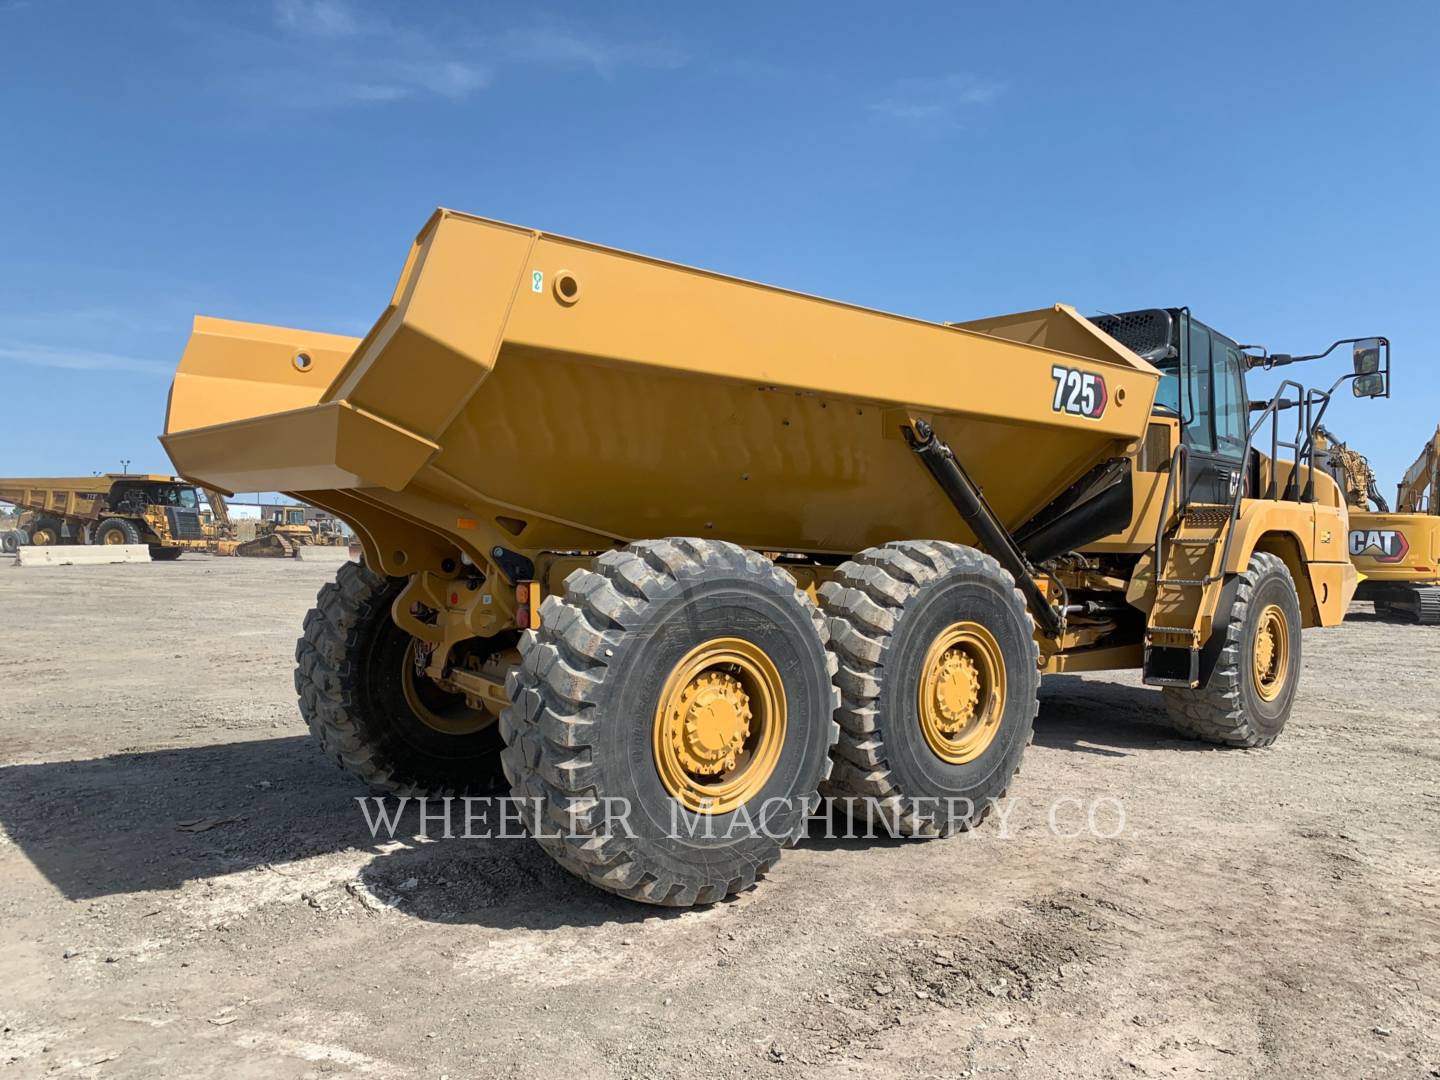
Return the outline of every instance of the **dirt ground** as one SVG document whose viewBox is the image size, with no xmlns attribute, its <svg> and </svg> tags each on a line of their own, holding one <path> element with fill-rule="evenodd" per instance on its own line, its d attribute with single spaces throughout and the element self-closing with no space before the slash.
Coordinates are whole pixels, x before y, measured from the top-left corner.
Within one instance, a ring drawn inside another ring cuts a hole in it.
<svg viewBox="0 0 1440 1080">
<path fill-rule="evenodd" d="M 1004 820 L 950 841 L 827 840 L 820 825 L 753 891 L 711 908 L 670 914 L 612 899 L 572 880 L 527 840 L 408 840 L 415 822 L 377 846 L 354 799 L 364 793 L 316 752 L 294 707 L 290 657 L 303 615 L 334 563 L 185 559 L 168 565 L 0 569 L 0 1076 L 447 1077 L 1440 1077 L 1440 630 L 1382 624 L 1360 604 L 1343 627 L 1305 633 L 1302 691 L 1288 731 L 1270 751 L 1219 751 L 1170 736 L 1159 696 L 1131 674 L 1047 679 L 1036 734 Z"/>
</svg>

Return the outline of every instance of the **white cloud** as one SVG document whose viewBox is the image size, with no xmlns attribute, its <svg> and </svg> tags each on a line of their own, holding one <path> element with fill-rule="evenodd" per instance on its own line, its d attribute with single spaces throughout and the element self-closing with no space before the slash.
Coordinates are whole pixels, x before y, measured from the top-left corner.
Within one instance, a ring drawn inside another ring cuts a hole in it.
<svg viewBox="0 0 1440 1080">
<path fill-rule="evenodd" d="M 319 37 L 343 37 L 358 33 L 360 26 L 353 8 L 343 0 L 274 0 L 274 15 L 276 23 L 282 27 L 302 34 Z"/>
<path fill-rule="evenodd" d="M 684 65 L 686 57 L 679 49 L 660 42 L 612 42 L 580 35 L 555 24 L 545 26 L 511 30 L 502 35 L 498 43 L 501 57 L 513 62 L 588 67 L 607 78 L 624 66 L 659 69 L 675 69 Z"/>
<path fill-rule="evenodd" d="M 450 28 L 421 20 L 425 9 L 415 8 L 416 17 L 409 21 L 392 17 L 399 8 L 365 4 L 352 0 L 272 0 L 270 27 L 266 33 L 206 32 L 221 54 L 218 58 L 221 82 L 242 99 L 265 108 L 318 111 L 431 97 L 460 101 L 488 87 L 505 67 L 540 66 L 584 68 L 608 79 L 627 66 L 669 70 L 684 64 L 685 56 L 672 46 L 656 41 L 616 41 L 588 34 L 554 18 L 495 32 L 479 32 L 466 25 Z"/>
<path fill-rule="evenodd" d="M 169 377 L 175 371 L 175 365 L 98 351 L 13 342 L 0 342 L 0 360 L 47 368 L 76 371 L 103 371 L 137 373 L 150 376 Z"/>
<path fill-rule="evenodd" d="M 262 107 L 303 111 L 323 111 L 363 105 L 385 104 L 428 95 L 457 101 L 489 84 L 490 68 L 473 60 L 473 53 L 449 39 L 391 24 L 387 19 L 346 0 L 273 0 L 270 34 L 228 34 L 217 38 L 223 80 L 240 98 Z"/>
<path fill-rule="evenodd" d="M 887 96 L 868 105 L 872 112 L 906 122 L 948 124 L 955 122 L 962 110 L 991 103 L 1005 91 L 1003 84 L 963 75 L 950 75 L 923 79 L 912 78 L 899 80 Z"/>
</svg>

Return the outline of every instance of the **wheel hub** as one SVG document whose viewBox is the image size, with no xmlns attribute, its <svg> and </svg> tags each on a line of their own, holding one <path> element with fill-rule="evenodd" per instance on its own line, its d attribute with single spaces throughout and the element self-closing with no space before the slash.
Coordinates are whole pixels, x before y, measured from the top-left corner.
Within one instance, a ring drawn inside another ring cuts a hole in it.
<svg viewBox="0 0 1440 1080">
<path fill-rule="evenodd" d="M 949 736 L 957 733 L 973 720 L 979 703 L 979 676 L 974 661 L 962 651 L 953 648 L 945 651 L 939 662 L 939 670 L 935 684 L 934 698 L 938 727 Z"/>
<path fill-rule="evenodd" d="M 1289 626 L 1284 613 L 1277 605 L 1271 604 L 1262 610 L 1258 619 L 1252 657 L 1252 676 L 1256 691 L 1265 700 L 1270 701 L 1279 696 L 1286 682 L 1289 668 Z"/>
<path fill-rule="evenodd" d="M 1003 658 L 997 640 L 983 624 L 961 621 L 945 628 L 934 638 L 921 665 L 917 694 L 918 719 L 924 739 L 932 752 L 947 764 L 960 765 L 978 758 L 990 746 L 1000 728 L 1005 705 L 1007 683 Z"/>
<path fill-rule="evenodd" d="M 424 673 L 429 651 L 412 638 L 402 658 L 400 675 L 402 695 L 406 704 L 420 723 L 442 734 L 460 736 L 472 734 L 493 724 L 497 717 L 486 708 L 475 708 L 463 694 L 454 688 L 436 683 Z"/>
<path fill-rule="evenodd" d="M 676 714 L 670 725 L 677 755 L 687 771 L 704 775 L 713 775 L 736 766 L 736 754 L 750 734 L 751 711 L 749 697 L 739 680 L 732 675 L 712 670 L 695 677 L 683 689 L 676 704 Z"/>
<path fill-rule="evenodd" d="M 658 776 L 668 794 L 694 813 L 721 814 L 735 810 L 762 790 L 775 770 L 786 735 L 787 709 L 784 687 L 776 665 L 758 645 L 740 638 L 716 638 L 695 647 L 676 664 L 661 689 L 654 716 L 652 747 Z"/>
<path fill-rule="evenodd" d="M 1273 630 L 1267 626 L 1261 630 L 1257 637 L 1256 652 L 1256 667 L 1262 674 L 1269 671 L 1273 668 L 1275 653 L 1275 642 Z"/>
</svg>

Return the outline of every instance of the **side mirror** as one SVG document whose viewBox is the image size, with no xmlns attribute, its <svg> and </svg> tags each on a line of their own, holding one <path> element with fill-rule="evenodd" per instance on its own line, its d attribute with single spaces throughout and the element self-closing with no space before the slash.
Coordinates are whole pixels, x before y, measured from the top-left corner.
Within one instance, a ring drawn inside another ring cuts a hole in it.
<svg viewBox="0 0 1440 1080">
<path fill-rule="evenodd" d="M 1353 363 L 1354 373 L 1359 376 L 1372 375 L 1380 370 L 1381 344 L 1379 339 L 1371 338 L 1358 341 L 1354 343 L 1353 352 Z M 1357 389 L 1356 396 L 1377 396 L 1373 394 L 1363 394 Z"/>
<path fill-rule="evenodd" d="M 1372 398 L 1386 396 L 1387 389 L 1385 375 L 1376 373 L 1359 374 L 1352 381 L 1352 392 L 1356 398 Z M 1360 362 L 1357 348 L 1357 371 Z"/>
</svg>

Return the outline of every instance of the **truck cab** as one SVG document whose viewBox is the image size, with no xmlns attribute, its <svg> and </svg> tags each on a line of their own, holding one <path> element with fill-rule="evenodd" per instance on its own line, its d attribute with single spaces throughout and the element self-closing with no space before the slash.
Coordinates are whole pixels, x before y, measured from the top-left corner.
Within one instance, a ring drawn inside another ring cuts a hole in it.
<svg viewBox="0 0 1440 1080">
<path fill-rule="evenodd" d="M 1232 500 L 1243 477 L 1250 410 L 1245 375 L 1249 360 L 1238 343 L 1192 316 L 1188 308 L 1168 308 L 1093 317 L 1092 321 L 1161 371 L 1153 412 L 1177 420 L 1185 461 L 1184 494 L 1187 503 L 1226 504 Z"/>
<path fill-rule="evenodd" d="M 1147 309 L 1092 317 L 1092 322 L 1161 371 L 1153 410 L 1156 415 L 1176 420 L 1184 465 L 1180 504 L 1229 505 L 1243 489 L 1244 497 L 1276 497 L 1281 485 L 1267 482 L 1287 469 L 1275 463 L 1282 448 L 1293 452 L 1295 461 L 1309 465 L 1316 448 L 1315 435 L 1335 388 L 1349 379 L 1355 397 L 1388 397 L 1389 341 L 1383 338 L 1343 339 L 1314 355 L 1271 354 L 1258 346 L 1244 346 L 1195 318 L 1187 307 Z M 1271 368 L 1323 358 L 1345 343 L 1354 346 L 1353 372 L 1341 377 L 1326 391 L 1307 389 L 1292 380 L 1284 380 L 1270 400 L 1251 400 L 1246 387 L 1246 372 L 1254 367 Z M 1255 412 L 1270 418 L 1269 456 L 1258 453 L 1247 461 L 1247 452 L 1262 424 L 1251 419 Z M 1303 490 L 1297 480 L 1291 493 L 1308 502 L 1315 501 L 1315 470 L 1311 470 Z M 1295 438 L 1282 441 L 1280 415 L 1294 409 L 1294 422 L 1282 425 Z"/>
<path fill-rule="evenodd" d="M 195 488 L 187 484 L 138 476 L 134 479 L 118 478 L 111 486 L 107 501 L 111 511 L 126 511 L 141 516 L 148 507 L 172 507 L 187 511 L 199 512 L 200 501 Z"/>
</svg>

